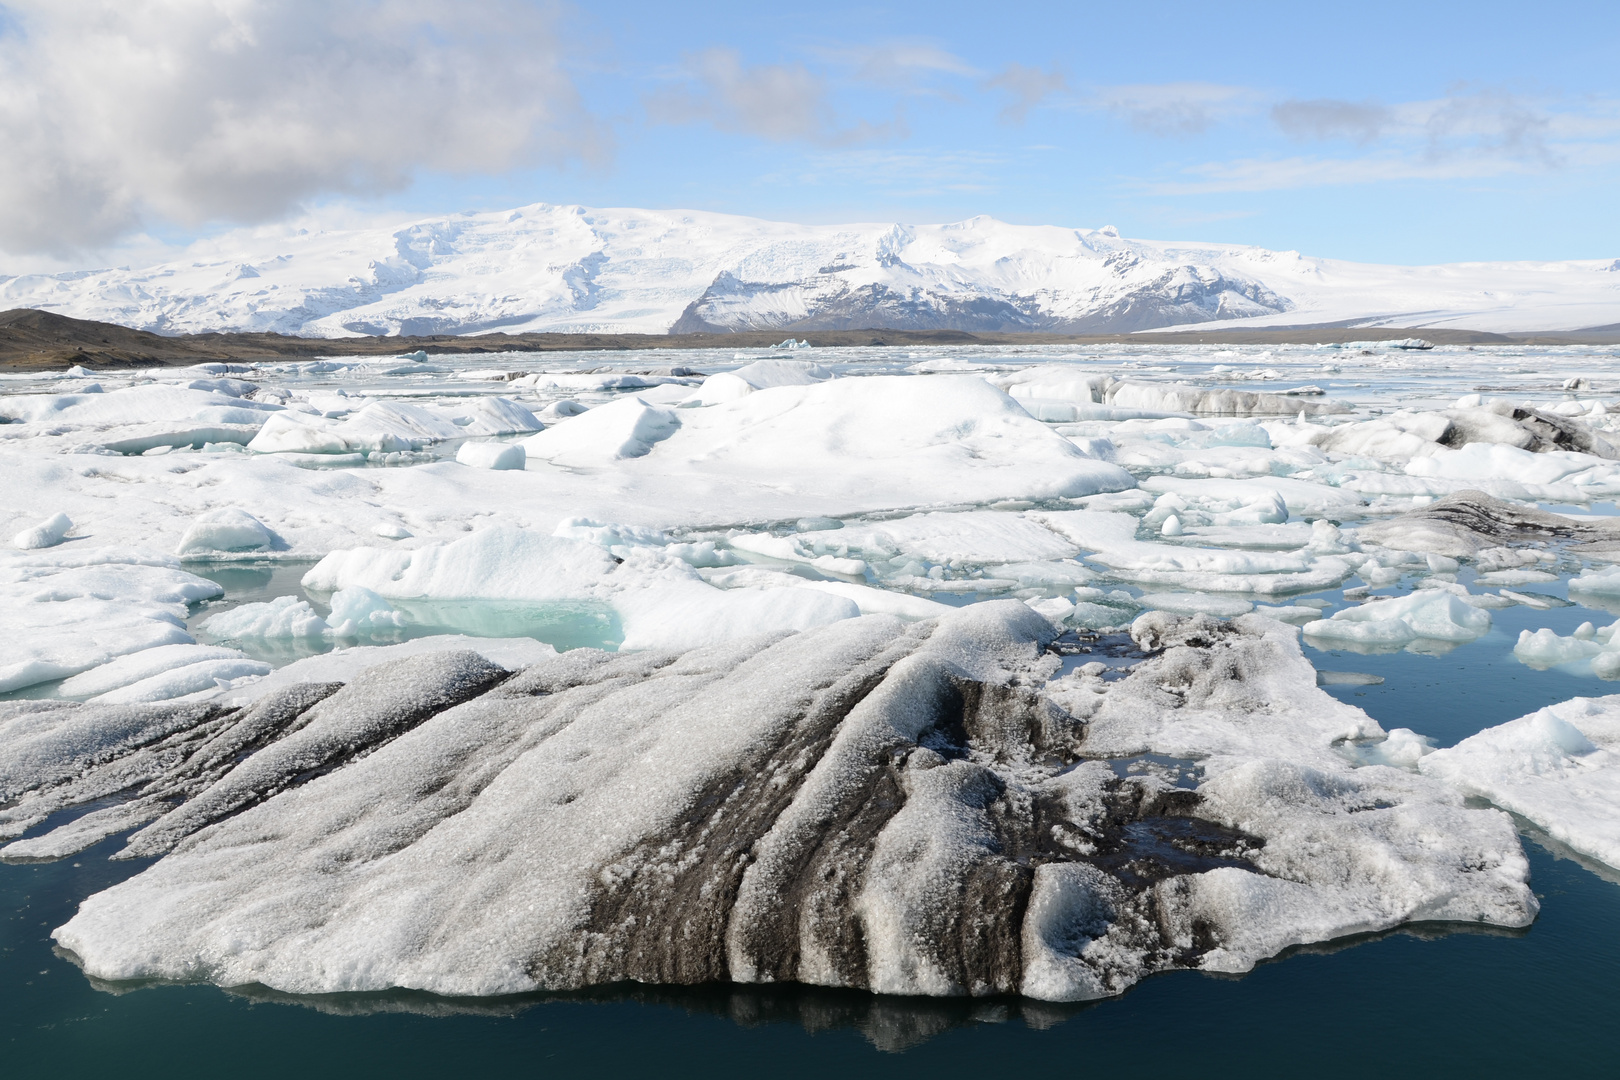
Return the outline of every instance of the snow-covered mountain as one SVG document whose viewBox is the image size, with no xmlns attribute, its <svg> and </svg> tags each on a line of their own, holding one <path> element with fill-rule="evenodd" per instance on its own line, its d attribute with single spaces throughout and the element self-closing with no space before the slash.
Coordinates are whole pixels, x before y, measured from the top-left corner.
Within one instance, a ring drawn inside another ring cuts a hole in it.
<svg viewBox="0 0 1620 1080">
<path fill-rule="evenodd" d="M 1352 324 L 1518 331 L 1572 330 L 1620 323 L 1620 262 L 1484 263 L 1410 267 L 1349 263 L 1251 247 L 1130 240 L 1113 230 L 1010 225 L 984 216 L 946 225 L 875 224 L 804 226 L 706 212 L 605 209 L 538 204 L 510 211 L 461 214 L 378 227 L 337 229 L 284 227 L 242 230 L 193 245 L 182 259 L 154 266 L 0 278 L 0 307 L 31 307 L 162 332 L 255 331 L 334 337 L 362 334 L 468 334 L 491 331 L 639 332 L 883 328 L 1118 333 L 1178 326 Z"/>
</svg>

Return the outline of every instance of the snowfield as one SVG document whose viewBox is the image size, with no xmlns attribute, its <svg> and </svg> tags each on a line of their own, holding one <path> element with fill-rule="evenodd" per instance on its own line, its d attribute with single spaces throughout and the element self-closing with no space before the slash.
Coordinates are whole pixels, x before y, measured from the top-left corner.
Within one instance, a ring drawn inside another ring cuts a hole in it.
<svg viewBox="0 0 1620 1080">
<path fill-rule="evenodd" d="M 333 337 L 367 334 L 470 334 L 494 331 L 633 332 L 898 328 L 1117 334 L 1176 326 L 1225 327 L 1341 323 L 1370 326 L 1455 327 L 1507 332 L 1571 330 L 1620 324 L 1620 260 L 1406 267 L 1360 264 L 1250 247 L 1125 239 L 1114 230 L 1010 225 L 984 216 L 942 225 L 874 224 L 802 226 L 706 212 L 609 209 L 537 204 L 508 211 L 470 213 L 369 228 L 327 229 L 315 224 L 242 230 L 196 244 L 172 263 L 0 278 L 0 307 L 28 307 L 167 333 L 236 330 Z"/>
<path fill-rule="evenodd" d="M 1514 816 L 1579 856 L 1620 868 L 1620 697 L 1579 697 L 1440 746 L 1429 732 L 1381 725 L 1320 686 L 1376 686 L 1377 675 L 1314 668 L 1314 656 L 1495 648 L 1521 678 L 1548 667 L 1586 680 L 1620 679 L 1619 571 L 1620 391 L 1613 349 L 1414 350 L 1358 344 L 1347 347 L 844 350 L 416 357 L 1 376 L 0 645 L 0 860 L 65 859 L 105 842 L 151 866 L 87 899 L 54 937 L 97 980 L 201 980 L 305 995 L 407 988 L 448 995 L 496 995 L 617 983 L 797 982 L 910 995 L 1018 994 L 1054 1002 L 1105 998 L 1160 970 L 1243 972 L 1291 947 L 1423 922 L 1525 927 L 1539 911 Z M 1536 620 L 1512 641 L 1508 613 Z"/>
</svg>

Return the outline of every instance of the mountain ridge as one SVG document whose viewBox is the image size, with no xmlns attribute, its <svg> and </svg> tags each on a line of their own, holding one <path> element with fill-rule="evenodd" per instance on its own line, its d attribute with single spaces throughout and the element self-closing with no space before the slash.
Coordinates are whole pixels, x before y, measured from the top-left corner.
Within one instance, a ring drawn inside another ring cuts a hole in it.
<svg viewBox="0 0 1620 1080">
<path fill-rule="evenodd" d="M 279 227 L 237 231 L 193 245 L 182 258 L 150 266 L 0 277 L 0 306 L 31 308 L 164 334 L 228 332 L 327 338 L 460 336 L 491 333 L 662 334 L 884 330 L 1115 335 L 1191 327 L 1218 329 L 1325 324 L 1521 333 L 1568 331 L 1620 323 L 1620 260 L 1458 264 L 1414 268 L 1353 263 L 1249 246 L 1132 240 L 1114 230 L 1012 225 L 983 216 L 941 225 L 882 223 L 806 226 L 701 211 L 609 209 L 541 204 L 511 210 L 456 214 L 357 229 Z"/>
</svg>

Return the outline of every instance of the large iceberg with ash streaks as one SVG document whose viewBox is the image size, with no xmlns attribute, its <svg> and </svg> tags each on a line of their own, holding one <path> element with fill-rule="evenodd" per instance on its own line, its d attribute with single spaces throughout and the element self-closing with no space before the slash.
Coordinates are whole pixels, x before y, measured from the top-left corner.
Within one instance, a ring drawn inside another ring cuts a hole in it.
<svg viewBox="0 0 1620 1080">
<path fill-rule="evenodd" d="M 198 979 L 308 994 L 406 987 L 459 996 L 618 983 L 797 982 L 926 995 L 1022 994 L 1057 1001 L 1114 995 L 1155 970 L 1241 971 L 1289 946 L 1426 919 L 1524 926 L 1537 910 L 1512 822 L 1501 812 L 1468 808 L 1446 785 L 1405 769 L 1358 764 L 1342 747 L 1386 738 L 1366 714 L 1323 695 L 1291 629 L 1251 615 L 1229 623 L 1150 612 L 1132 631 L 1147 658 L 1117 682 L 1081 670 L 1054 680 L 1053 626 L 1024 604 L 1005 600 L 911 625 L 881 615 L 678 653 L 565 652 L 512 676 L 470 652 L 407 657 L 335 684 L 292 684 L 243 705 L 112 707 L 20 702 L 0 707 L 5 723 L 40 729 L 26 760 L 0 756 L 14 830 L 121 781 L 128 786 L 120 807 L 23 841 L 16 854 L 66 853 L 118 826 L 151 822 L 131 838 L 126 854 L 163 856 L 139 875 L 91 897 L 54 936 L 97 979 Z M 1180 778 L 1113 768 L 1107 759 L 1186 760 Z M 71 760 L 53 770 L 38 763 L 47 745 Z"/>
</svg>

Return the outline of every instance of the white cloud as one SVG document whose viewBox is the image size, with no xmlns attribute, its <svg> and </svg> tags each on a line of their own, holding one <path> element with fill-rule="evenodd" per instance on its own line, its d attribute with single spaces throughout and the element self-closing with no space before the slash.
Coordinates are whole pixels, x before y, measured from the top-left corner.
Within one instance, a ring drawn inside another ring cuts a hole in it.
<svg viewBox="0 0 1620 1080">
<path fill-rule="evenodd" d="M 604 138 L 584 111 L 563 68 L 555 14 L 549 6 L 505 0 L 464 3 L 435 0 L 11 0 L 0 7 L 0 131 L 8 161 L 0 176 L 0 249 L 62 253 L 107 244 L 148 224 L 270 220 L 326 193 L 371 194 L 404 188 L 418 169 L 481 173 L 606 153 Z"/>
<path fill-rule="evenodd" d="M 716 47 L 688 57 L 683 82 L 648 96 L 646 103 L 649 121 L 666 124 L 709 123 L 717 128 L 778 142 L 805 141 L 828 146 L 847 146 L 884 140 L 905 133 L 900 119 L 879 125 L 864 121 L 840 127 L 825 78 L 800 64 L 745 65 L 736 49 Z"/>
<path fill-rule="evenodd" d="M 1552 169 L 1610 169 L 1620 157 L 1620 102 L 1592 98 L 1559 108 L 1552 102 L 1528 99 L 1495 89 L 1471 90 L 1460 88 L 1443 98 L 1390 105 L 1322 99 L 1282 101 L 1271 110 L 1272 121 L 1286 134 L 1298 140 L 1350 140 L 1366 148 L 1362 154 L 1334 156 L 1259 156 L 1191 165 L 1175 179 L 1145 184 L 1143 190 L 1164 195 L 1259 191 L 1402 181 L 1451 181 L 1543 172 Z"/>
<path fill-rule="evenodd" d="M 1055 67 L 1050 71 L 1013 62 L 982 83 L 987 88 L 1005 90 L 1013 99 L 1001 110 L 1000 118 L 1004 123 L 1023 124 L 1030 110 L 1052 95 L 1067 89 L 1066 78 Z"/>
<path fill-rule="evenodd" d="M 1529 100 L 1498 89 L 1458 90 L 1441 99 L 1401 103 L 1392 107 L 1375 102 L 1353 102 L 1329 99 L 1283 101 L 1272 109 L 1272 119 L 1284 133 L 1298 140 L 1349 139 L 1364 145 L 1375 142 L 1418 148 L 1431 161 L 1463 157 L 1490 157 L 1554 164 L 1558 158 L 1549 141 L 1561 135 L 1576 137 L 1583 130 L 1588 137 L 1614 134 L 1612 123 L 1604 131 L 1601 109 L 1592 118 L 1600 123 L 1583 122 L 1579 114 L 1557 114 L 1544 103 Z"/>
<path fill-rule="evenodd" d="M 926 42 L 892 42 L 883 45 L 854 49 L 822 50 L 822 55 L 828 60 L 842 63 L 850 67 L 854 78 L 915 93 L 936 93 L 926 80 L 946 76 L 974 78 L 982 73 L 963 59 L 934 44 Z"/>
<path fill-rule="evenodd" d="M 1199 135 L 1222 120 L 1250 109 L 1258 96 L 1248 88 L 1215 84 L 1186 82 L 1180 83 L 1128 85 L 1099 88 L 1088 104 L 1122 117 L 1136 130 L 1163 137 Z"/>
<path fill-rule="evenodd" d="M 1554 164 L 1556 156 L 1546 142 L 1551 120 L 1542 108 L 1508 93 L 1497 90 L 1483 90 L 1477 92 L 1454 94 L 1439 102 L 1413 104 L 1404 111 L 1420 116 L 1430 158 L 1437 158 L 1461 155 L 1484 155 Z"/>
<path fill-rule="evenodd" d="M 1343 138 L 1364 144 L 1376 140 L 1395 120 L 1393 112 L 1387 107 L 1374 102 L 1353 102 L 1331 99 L 1282 101 L 1271 110 L 1272 119 L 1283 132 L 1293 138 L 1322 140 Z"/>
</svg>

